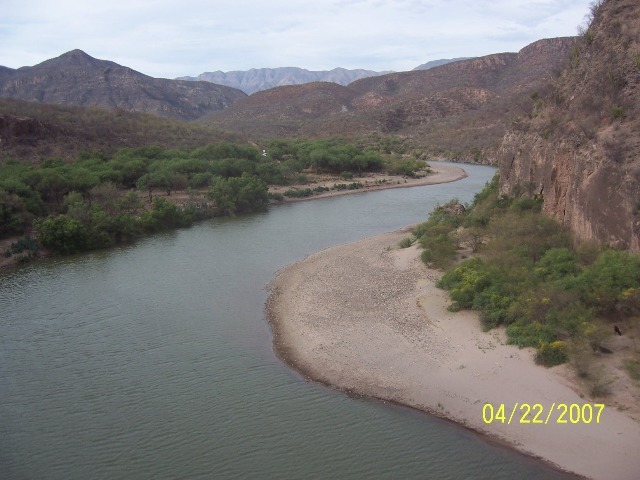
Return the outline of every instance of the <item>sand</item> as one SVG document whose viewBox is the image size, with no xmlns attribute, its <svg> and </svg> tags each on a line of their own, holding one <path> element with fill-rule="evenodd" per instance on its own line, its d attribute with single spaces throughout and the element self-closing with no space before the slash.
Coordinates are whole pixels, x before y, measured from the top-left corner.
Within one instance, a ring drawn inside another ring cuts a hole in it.
<svg viewBox="0 0 640 480">
<path fill-rule="evenodd" d="M 363 188 L 352 190 L 331 190 L 326 192 L 316 193 L 310 197 L 298 198 L 284 197 L 282 203 L 311 200 L 321 198 L 345 195 L 392 188 L 404 188 L 453 182 L 467 177 L 466 171 L 461 167 L 446 165 L 436 162 L 430 162 L 431 173 L 421 178 L 413 178 L 404 176 L 390 175 L 372 173 L 346 180 L 334 177 L 307 184 L 287 186 L 273 186 L 268 189 L 270 193 L 282 193 L 290 189 L 300 189 L 322 187 L 332 188 L 333 184 L 358 182 L 363 184 Z"/>
<path fill-rule="evenodd" d="M 589 423 L 572 424 L 567 412 L 567 424 L 557 423 L 561 413 L 553 404 L 580 405 L 591 404 L 588 398 L 582 398 L 572 387 L 567 365 L 547 369 L 533 363 L 533 350 L 506 345 L 503 331 L 483 332 L 477 313 L 466 311 L 451 313 L 446 308 L 449 302 L 447 293 L 434 286 L 440 272 L 427 269 L 420 260 L 418 248 L 398 249 L 398 242 L 409 234 L 405 231 L 381 235 L 321 251 L 281 270 L 270 285 L 271 295 L 267 304 L 267 313 L 273 329 L 275 350 L 282 359 L 309 379 L 335 388 L 402 404 L 447 418 L 508 444 L 521 451 L 588 478 L 612 480 L 640 479 L 640 424 L 627 413 L 609 405 L 602 411 L 599 423 L 594 420 L 598 409 L 584 406 L 586 414 L 593 408 L 594 417 Z M 519 423 L 525 411 L 516 409 L 510 425 L 508 420 L 516 403 L 541 404 L 540 424 Z M 488 424 L 483 421 L 484 404 L 492 404 L 495 413 L 500 405 L 505 404 L 505 422 L 495 420 Z"/>
</svg>

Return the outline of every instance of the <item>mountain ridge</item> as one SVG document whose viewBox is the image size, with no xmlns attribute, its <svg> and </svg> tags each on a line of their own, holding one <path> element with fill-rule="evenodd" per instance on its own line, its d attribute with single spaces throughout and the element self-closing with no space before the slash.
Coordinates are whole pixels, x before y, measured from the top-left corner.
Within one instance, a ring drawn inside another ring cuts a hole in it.
<svg viewBox="0 0 640 480">
<path fill-rule="evenodd" d="M 378 72 L 362 69 L 347 69 L 339 67 L 330 70 L 314 71 L 296 67 L 279 67 L 277 68 L 254 68 L 244 71 L 234 71 L 224 72 L 219 70 L 212 72 L 205 72 L 195 77 L 179 77 L 180 80 L 198 81 L 206 81 L 239 89 L 250 95 L 256 92 L 282 86 L 318 82 L 330 82 L 345 86 L 357 79 L 373 76 L 382 75 L 390 72 Z"/>
<path fill-rule="evenodd" d="M 14 70 L 6 67 L 0 68 L 0 97 L 28 100 L 44 103 L 67 105 L 94 106 L 152 113 L 162 116 L 191 120 L 199 117 L 208 112 L 228 107 L 246 95 L 239 90 L 206 82 L 192 82 L 155 78 L 146 75 L 108 60 L 100 60 L 90 56 L 81 50 L 76 49 L 33 66 L 22 67 Z"/>
<path fill-rule="evenodd" d="M 491 163 L 496 150 L 513 117 L 527 111 L 531 102 L 529 95 L 549 82 L 557 70 L 568 61 L 575 37 L 539 40 L 517 52 L 500 53 L 447 64 L 427 70 L 399 72 L 356 80 L 348 85 L 330 87 L 322 83 L 279 87 L 255 93 L 241 100 L 231 108 L 208 114 L 198 120 L 213 126 L 229 128 L 257 139 L 278 136 L 375 135 L 397 135 L 431 145 L 434 151 L 455 158 Z M 461 141 L 456 132 L 468 132 Z M 481 158 L 471 150 L 483 150 Z"/>
</svg>

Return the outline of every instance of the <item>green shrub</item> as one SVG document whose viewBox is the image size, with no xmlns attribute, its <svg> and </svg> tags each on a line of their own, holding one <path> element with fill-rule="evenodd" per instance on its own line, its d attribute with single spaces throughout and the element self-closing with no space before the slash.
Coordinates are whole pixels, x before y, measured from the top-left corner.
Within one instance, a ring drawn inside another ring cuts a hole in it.
<svg viewBox="0 0 640 480">
<path fill-rule="evenodd" d="M 413 245 L 415 238 L 413 237 L 406 237 L 402 239 L 399 244 L 400 248 L 407 248 Z"/>
<path fill-rule="evenodd" d="M 313 194 L 313 190 L 309 188 L 304 188 L 306 189 L 289 189 L 284 192 L 283 195 L 288 197 L 295 198 L 305 198 L 310 196 Z"/>
<path fill-rule="evenodd" d="M 551 343 L 542 343 L 537 351 L 535 359 L 537 363 L 541 364 L 547 367 L 550 367 L 564 363 L 568 360 L 567 349 L 565 342 L 559 340 Z"/>
<path fill-rule="evenodd" d="M 562 279 L 566 277 L 575 275 L 579 273 L 578 256 L 565 247 L 561 248 L 552 248 L 546 251 L 535 267 L 535 274 L 543 280 L 553 281 Z"/>
<path fill-rule="evenodd" d="M 75 220 L 63 214 L 58 216 L 49 216 L 43 219 L 34 221 L 34 225 L 38 233 L 38 238 L 41 244 L 58 254 L 71 254 L 87 250 L 87 232 L 85 226 Z"/>
<path fill-rule="evenodd" d="M 433 236 L 429 234 L 425 234 L 420 239 L 421 246 L 424 250 L 421 255 L 421 258 L 424 263 L 439 269 L 444 269 L 451 265 L 457 254 L 457 245 L 454 239 L 449 234 L 441 234 Z"/>
</svg>

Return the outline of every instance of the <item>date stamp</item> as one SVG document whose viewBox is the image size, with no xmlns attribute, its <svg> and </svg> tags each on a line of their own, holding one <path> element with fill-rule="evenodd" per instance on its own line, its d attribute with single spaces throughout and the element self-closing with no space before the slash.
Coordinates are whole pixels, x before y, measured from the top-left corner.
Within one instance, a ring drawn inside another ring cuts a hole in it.
<svg viewBox="0 0 640 480">
<path fill-rule="evenodd" d="M 594 404 L 588 403 L 580 404 L 552 403 L 548 408 L 539 403 L 532 404 L 526 403 L 515 403 L 511 409 L 504 404 L 497 404 L 485 403 L 482 409 L 482 418 L 485 424 L 500 423 L 509 425 L 513 423 L 524 424 L 547 424 L 551 423 L 564 424 L 582 424 L 600 423 L 601 415 L 605 408 L 604 404 Z"/>
</svg>

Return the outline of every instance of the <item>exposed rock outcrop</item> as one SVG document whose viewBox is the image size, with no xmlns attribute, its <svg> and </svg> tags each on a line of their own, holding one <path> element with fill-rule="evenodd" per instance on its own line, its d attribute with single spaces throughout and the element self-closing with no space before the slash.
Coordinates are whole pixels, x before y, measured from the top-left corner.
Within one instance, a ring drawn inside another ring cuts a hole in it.
<svg viewBox="0 0 640 480">
<path fill-rule="evenodd" d="M 606 243 L 615 247 L 640 251 L 640 132 L 637 121 L 640 105 L 639 87 L 640 83 L 640 5 L 634 0 L 605 0 L 593 5 L 591 23 L 574 49 L 571 64 L 544 98 L 535 98 L 530 118 L 523 120 L 505 136 L 498 154 L 502 192 L 511 194 L 542 195 L 544 199 L 543 210 L 558 219 L 580 238 Z"/>
</svg>

